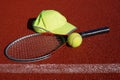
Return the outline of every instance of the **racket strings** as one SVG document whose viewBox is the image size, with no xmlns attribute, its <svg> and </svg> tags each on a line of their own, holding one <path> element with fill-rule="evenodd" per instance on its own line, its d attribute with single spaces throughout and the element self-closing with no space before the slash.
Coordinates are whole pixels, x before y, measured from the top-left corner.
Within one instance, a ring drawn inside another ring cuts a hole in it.
<svg viewBox="0 0 120 80">
<path fill-rule="evenodd" d="M 8 55 L 14 58 L 19 59 L 28 59 L 35 58 L 48 54 L 52 51 L 53 51 L 60 46 L 61 43 L 60 40 L 56 39 L 56 36 L 52 36 L 46 35 L 47 36 L 43 35 L 45 36 L 39 35 L 41 36 L 35 36 L 29 37 L 22 39 L 19 40 L 14 42 L 9 48 L 8 51 L 7 55 Z"/>
</svg>

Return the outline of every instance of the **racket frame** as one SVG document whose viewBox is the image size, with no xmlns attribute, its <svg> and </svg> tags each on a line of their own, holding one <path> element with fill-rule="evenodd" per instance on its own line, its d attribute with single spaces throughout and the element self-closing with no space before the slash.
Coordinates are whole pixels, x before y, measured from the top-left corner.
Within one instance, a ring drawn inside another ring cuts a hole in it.
<svg viewBox="0 0 120 80">
<path fill-rule="evenodd" d="M 37 61 L 45 59 L 51 56 L 53 54 L 51 53 L 55 53 L 53 52 L 60 47 L 60 46 L 66 42 L 65 38 L 64 37 L 64 36 L 57 35 L 56 37 L 57 41 L 58 39 L 62 39 L 61 40 L 62 43 L 54 49 L 50 51 L 50 52 L 38 57 L 29 59 L 17 59 L 9 55 L 8 52 L 9 48 L 16 43 L 24 39 L 35 36 L 40 36 L 41 34 L 39 33 L 37 33 L 33 34 L 27 35 L 17 39 L 10 43 L 8 45 L 5 49 L 5 56 L 6 56 L 10 59 L 14 61 L 21 62 L 33 62 L 39 60 Z M 53 35 L 56 36 L 54 34 L 48 33 L 44 33 L 42 34 L 48 35 Z"/>
</svg>

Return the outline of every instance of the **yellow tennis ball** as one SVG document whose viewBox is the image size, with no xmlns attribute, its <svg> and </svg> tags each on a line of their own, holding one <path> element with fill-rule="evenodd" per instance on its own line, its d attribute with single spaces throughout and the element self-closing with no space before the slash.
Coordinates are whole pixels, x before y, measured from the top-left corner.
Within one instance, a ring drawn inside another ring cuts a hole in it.
<svg viewBox="0 0 120 80">
<path fill-rule="evenodd" d="M 69 35 L 67 39 L 67 41 L 70 46 L 74 48 L 80 46 L 82 42 L 82 36 L 78 33 L 73 33 Z"/>
</svg>

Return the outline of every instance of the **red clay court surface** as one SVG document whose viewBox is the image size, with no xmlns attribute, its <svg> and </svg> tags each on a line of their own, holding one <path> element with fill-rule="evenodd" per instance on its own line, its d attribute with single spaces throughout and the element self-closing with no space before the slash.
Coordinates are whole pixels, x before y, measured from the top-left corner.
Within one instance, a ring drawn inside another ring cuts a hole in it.
<svg viewBox="0 0 120 80">
<path fill-rule="evenodd" d="M 1 25 L 0 30 L 0 80 L 119 80 L 120 76 L 120 47 L 119 49 L 120 39 L 120 0 L 21 0 L 11 0 L 13 1 L 5 0 L 1 0 L 0 3 L 0 13 L 1 17 L 0 21 Z M 20 63 L 12 61 L 5 57 L 4 52 L 4 50 L 7 44 L 16 39 L 23 36 L 34 33 L 33 31 L 28 28 L 29 24 L 29 20 L 36 17 L 42 10 L 46 10 L 48 9 L 52 9 L 56 10 L 60 12 L 65 16 L 66 16 L 67 20 L 78 28 L 75 32 L 80 32 L 92 29 L 98 28 L 102 26 L 108 25 L 110 27 L 110 31 L 108 34 L 104 34 L 84 39 L 84 40 L 81 46 L 77 48 L 71 48 L 65 45 L 64 45 L 59 49 L 57 50 L 53 56 L 48 59 L 41 61 L 29 63 Z"/>
</svg>

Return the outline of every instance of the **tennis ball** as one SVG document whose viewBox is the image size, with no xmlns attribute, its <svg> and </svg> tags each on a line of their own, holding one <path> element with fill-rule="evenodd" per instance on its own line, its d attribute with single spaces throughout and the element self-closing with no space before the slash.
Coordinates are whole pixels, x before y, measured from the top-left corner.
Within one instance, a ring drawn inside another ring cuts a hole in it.
<svg viewBox="0 0 120 80">
<path fill-rule="evenodd" d="M 69 35 L 67 39 L 67 42 L 70 46 L 74 48 L 80 46 L 82 42 L 82 38 L 80 34 L 78 33 L 73 33 Z"/>
</svg>

